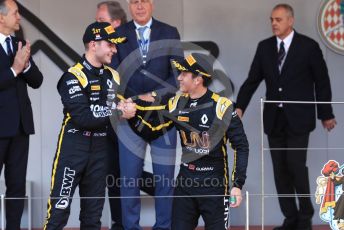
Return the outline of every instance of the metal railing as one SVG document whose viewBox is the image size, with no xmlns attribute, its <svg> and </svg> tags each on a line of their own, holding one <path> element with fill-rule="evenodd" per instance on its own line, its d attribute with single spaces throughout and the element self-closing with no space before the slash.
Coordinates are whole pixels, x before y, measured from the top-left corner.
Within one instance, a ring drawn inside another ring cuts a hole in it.
<svg viewBox="0 0 344 230">
<path fill-rule="evenodd" d="M 296 197 L 301 197 L 299 195 L 287 194 L 277 195 L 279 194 L 265 194 L 265 164 L 264 153 L 265 151 L 274 150 L 284 150 L 280 148 L 265 148 L 264 145 L 264 127 L 263 114 L 264 104 L 315 104 L 313 105 L 322 104 L 344 104 L 344 102 L 327 102 L 305 101 L 280 101 L 266 100 L 262 98 L 261 97 L 260 104 L 260 108 L 261 140 L 261 175 L 262 179 L 261 184 L 261 204 L 262 208 L 261 219 L 261 229 L 264 230 L 265 220 L 265 198 L 268 197 L 291 197 L 289 196 Z M 305 148 L 288 148 L 288 150 L 344 150 L 344 148 Z M 310 197 L 314 195 L 310 194 L 304 194 L 304 195 L 300 195 L 305 196 Z"/>
</svg>

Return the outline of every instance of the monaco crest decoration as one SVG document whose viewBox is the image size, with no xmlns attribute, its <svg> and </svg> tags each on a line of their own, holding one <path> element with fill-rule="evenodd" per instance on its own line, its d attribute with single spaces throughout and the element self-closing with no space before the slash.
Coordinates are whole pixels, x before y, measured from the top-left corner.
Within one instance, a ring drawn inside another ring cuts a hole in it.
<svg viewBox="0 0 344 230">
<path fill-rule="evenodd" d="M 323 167 L 321 171 L 322 175 L 317 178 L 317 187 L 315 196 L 316 198 L 316 203 L 320 205 L 319 213 L 321 220 L 328 223 L 332 230 L 344 230 L 344 195 L 343 191 L 344 181 L 344 164 L 340 165 L 337 161 L 333 160 L 329 160 Z"/>
<path fill-rule="evenodd" d="M 318 15 L 318 30 L 321 37 L 323 41 L 326 45 L 328 47 L 335 52 L 339 54 L 344 55 L 344 0 L 324 0 L 320 8 Z"/>
</svg>

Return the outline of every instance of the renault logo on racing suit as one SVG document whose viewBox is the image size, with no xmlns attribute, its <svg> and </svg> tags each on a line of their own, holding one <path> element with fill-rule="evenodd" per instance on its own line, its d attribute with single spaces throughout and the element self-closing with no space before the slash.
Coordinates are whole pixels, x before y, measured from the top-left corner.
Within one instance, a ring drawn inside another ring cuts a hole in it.
<svg viewBox="0 0 344 230">
<path fill-rule="evenodd" d="M 203 125 L 204 125 L 208 122 L 208 118 L 206 114 L 204 114 L 201 119 Z"/>
<path fill-rule="evenodd" d="M 108 78 L 107 83 L 108 87 L 111 88 L 112 88 L 113 84 L 111 80 L 109 79 Z"/>
</svg>

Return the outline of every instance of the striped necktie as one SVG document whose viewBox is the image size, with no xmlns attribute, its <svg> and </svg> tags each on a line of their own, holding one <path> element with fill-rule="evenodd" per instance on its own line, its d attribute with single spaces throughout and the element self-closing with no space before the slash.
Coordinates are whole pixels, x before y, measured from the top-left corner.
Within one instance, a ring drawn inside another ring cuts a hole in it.
<svg viewBox="0 0 344 230">
<path fill-rule="evenodd" d="M 14 56 L 11 43 L 11 38 L 9 37 L 7 37 L 5 41 L 6 41 L 7 54 L 11 61 L 12 62 L 13 62 Z"/>
<path fill-rule="evenodd" d="M 278 53 L 278 66 L 280 73 L 282 69 L 283 61 L 284 59 L 286 54 L 284 46 L 284 42 L 283 41 L 280 43 L 280 47 Z"/>
</svg>

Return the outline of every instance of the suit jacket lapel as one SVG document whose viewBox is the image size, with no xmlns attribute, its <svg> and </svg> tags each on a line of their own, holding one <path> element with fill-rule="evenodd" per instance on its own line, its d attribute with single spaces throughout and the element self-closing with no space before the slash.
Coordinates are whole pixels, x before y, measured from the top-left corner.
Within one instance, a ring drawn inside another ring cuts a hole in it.
<svg viewBox="0 0 344 230">
<path fill-rule="evenodd" d="M 147 55 L 147 63 L 145 64 L 148 64 L 154 54 L 155 50 L 156 50 L 160 47 L 156 47 L 157 43 L 154 45 L 153 46 L 151 45 L 155 43 L 153 42 L 160 40 L 160 27 L 157 23 L 155 19 L 153 17 L 153 21 L 151 27 L 151 32 L 150 36 L 149 49 Z"/>
<path fill-rule="evenodd" d="M 127 26 L 129 27 L 128 30 L 128 34 L 127 34 L 129 42 L 132 48 L 132 50 L 134 50 L 138 48 L 138 45 L 136 33 L 136 28 L 132 20 Z"/>
<path fill-rule="evenodd" d="M 294 37 L 293 38 L 290 46 L 284 63 L 282 68 L 281 75 L 282 76 L 284 76 L 287 69 L 290 63 L 294 58 L 297 52 L 298 46 L 297 38 L 298 40 L 298 35 L 295 31 L 294 33 Z"/>
<path fill-rule="evenodd" d="M 155 19 L 153 19 L 151 27 L 150 42 L 153 42 L 159 40 L 160 31 L 160 27 L 157 23 Z"/>
<path fill-rule="evenodd" d="M 0 47 L 0 56 L 5 58 L 2 59 L 9 63 L 11 62 L 9 56 L 8 55 L 2 46 L 1 44 Z M 13 40 L 13 37 L 12 38 Z M 14 48 L 14 45 L 13 46 Z"/>
<path fill-rule="evenodd" d="M 128 26 L 128 35 L 127 33 L 129 44 L 130 42 L 131 50 L 136 52 L 134 53 L 141 62 L 142 64 L 142 58 L 139 47 L 137 39 L 136 30 L 135 24 L 132 20 L 131 22 L 129 22 L 127 26 Z"/>
<path fill-rule="evenodd" d="M 3 57 L 8 57 L 8 55 L 7 54 L 1 44 L 0 46 L 0 56 Z"/>
<path fill-rule="evenodd" d="M 13 54 L 15 55 L 18 49 L 18 44 L 19 40 L 15 37 L 11 36 L 13 49 Z"/>
<path fill-rule="evenodd" d="M 278 81 L 279 75 L 280 75 L 279 72 L 277 61 L 278 57 L 277 42 L 276 36 L 271 39 L 270 45 L 270 49 L 269 50 L 270 52 L 269 56 L 272 57 L 271 64 L 272 64 L 273 72 L 273 80 Z"/>
</svg>

